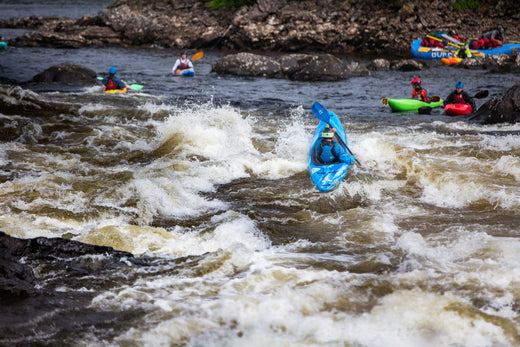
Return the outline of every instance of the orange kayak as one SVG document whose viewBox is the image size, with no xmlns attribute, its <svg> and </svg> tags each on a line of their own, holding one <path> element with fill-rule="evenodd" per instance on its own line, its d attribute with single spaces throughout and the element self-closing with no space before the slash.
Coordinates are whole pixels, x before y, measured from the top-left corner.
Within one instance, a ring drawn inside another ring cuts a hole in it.
<svg viewBox="0 0 520 347">
<path fill-rule="evenodd" d="M 450 57 L 452 58 L 442 58 L 441 60 L 444 65 L 451 65 L 459 63 L 461 60 L 462 62 L 462 58 Z"/>
</svg>

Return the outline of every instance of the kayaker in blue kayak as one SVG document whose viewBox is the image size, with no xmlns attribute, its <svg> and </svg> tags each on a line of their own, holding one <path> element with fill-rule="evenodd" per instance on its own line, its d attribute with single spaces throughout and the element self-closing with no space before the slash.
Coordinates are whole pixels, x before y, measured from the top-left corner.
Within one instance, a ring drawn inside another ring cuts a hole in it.
<svg viewBox="0 0 520 347">
<path fill-rule="evenodd" d="M 104 78 L 102 81 L 103 85 L 105 85 L 104 91 L 105 90 L 123 89 L 126 88 L 126 84 L 119 78 L 114 75 L 117 73 L 117 69 L 114 67 L 110 67 L 109 72 L 109 76 Z"/>
<path fill-rule="evenodd" d="M 193 69 L 193 64 L 187 57 L 187 52 L 182 52 L 181 57 L 180 59 L 177 59 L 172 69 L 172 74 L 176 75 L 181 74 L 182 70 Z"/>
<path fill-rule="evenodd" d="M 323 164 L 344 163 L 348 165 L 352 165 L 356 159 L 355 155 L 350 155 L 346 152 L 345 148 L 338 143 L 333 141 L 336 131 L 336 129 L 327 126 L 323 131 L 321 135 L 321 141 L 317 142 L 314 149 L 316 152 L 318 157 Z"/>
<path fill-rule="evenodd" d="M 425 89 L 421 87 L 421 80 L 418 78 L 414 78 L 411 82 L 412 85 L 414 89 L 412 92 L 412 99 L 413 99 L 429 103 L 431 102 L 430 99 L 429 90 Z"/>
</svg>

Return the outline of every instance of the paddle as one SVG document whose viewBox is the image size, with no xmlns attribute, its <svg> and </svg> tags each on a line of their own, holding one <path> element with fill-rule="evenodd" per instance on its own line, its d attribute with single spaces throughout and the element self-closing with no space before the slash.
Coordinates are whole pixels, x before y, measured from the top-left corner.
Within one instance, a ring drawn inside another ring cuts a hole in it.
<svg viewBox="0 0 520 347">
<path fill-rule="evenodd" d="M 476 56 L 485 56 L 485 54 L 481 52 L 470 50 L 471 53 Z M 444 41 L 443 40 L 433 36 L 429 35 L 427 35 L 427 37 L 444 43 Z M 453 43 L 448 41 L 447 44 L 457 48 L 461 48 L 459 46 Z"/>
<path fill-rule="evenodd" d="M 487 97 L 489 95 L 489 91 L 487 90 L 483 90 L 478 92 L 474 95 L 474 98 L 479 98 L 479 99 Z"/>
<path fill-rule="evenodd" d="M 421 47 L 417 50 L 420 52 L 424 52 L 428 53 L 429 52 L 447 52 L 452 53 L 455 51 L 453 50 L 437 48 L 435 48 Z"/>
<path fill-rule="evenodd" d="M 423 106 L 418 109 L 418 113 L 421 114 L 431 114 L 433 107 L 427 106 Z M 431 102 L 438 102 L 440 101 L 440 97 L 438 96 L 431 96 L 430 99 Z"/>
<path fill-rule="evenodd" d="M 330 123 L 330 118 L 329 111 L 322 105 L 318 102 L 314 102 L 312 106 L 312 111 L 315 116 L 322 121 L 326 123 L 331 127 L 333 128 L 333 127 Z M 341 145 L 347 149 L 351 156 L 352 155 L 353 155 L 352 151 L 349 148 L 339 136 L 338 137 Z M 361 163 L 356 158 L 355 160 L 357 164 L 361 167 L 362 167 Z"/>
<path fill-rule="evenodd" d="M 142 89 L 145 86 L 138 84 L 129 84 L 131 85 L 126 85 L 130 88 L 137 91 L 138 90 Z M 99 80 L 103 80 L 103 77 L 99 76 L 96 78 Z M 126 83 L 125 81 L 122 82 Z"/>
<path fill-rule="evenodd" d="M 197 53 L 192 56 L 191 61 L 197 60 L 202 58 L 203 56 L 203 52 L 201 51 Z"/>
</svg>

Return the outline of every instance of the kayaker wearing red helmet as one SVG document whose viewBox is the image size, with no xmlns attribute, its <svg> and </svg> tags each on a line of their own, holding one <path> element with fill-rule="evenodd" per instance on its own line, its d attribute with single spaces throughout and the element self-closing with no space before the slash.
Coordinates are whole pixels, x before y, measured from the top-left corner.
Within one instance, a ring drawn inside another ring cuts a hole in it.
<svg viewBox="0 0 520 347">
<path fill-rule="evenodd" d="M 412 85 L 414 89 L 412 92 L 412 99 L 414 99 L 425 102 L 430 103 L 430 97 L 429 92 L 428 90 L 421 87 L 421 80 L 418 78 L 414 78 L 411 82 Z"/>
</svg>

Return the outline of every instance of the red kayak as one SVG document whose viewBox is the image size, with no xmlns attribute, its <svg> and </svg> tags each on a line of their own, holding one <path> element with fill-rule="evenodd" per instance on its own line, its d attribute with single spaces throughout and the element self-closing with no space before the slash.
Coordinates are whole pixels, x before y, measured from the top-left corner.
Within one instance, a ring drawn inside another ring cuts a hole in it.
<svg viewBox="0 0 520 347">
<path fill-rule="evenodd" d="M 471 105 L 467 104 L 446 104 L 444 110 L 444 114 L 451 116 L 463 115 L 468 114 L 472 112 L 472 108 Z"/>
</svg>

